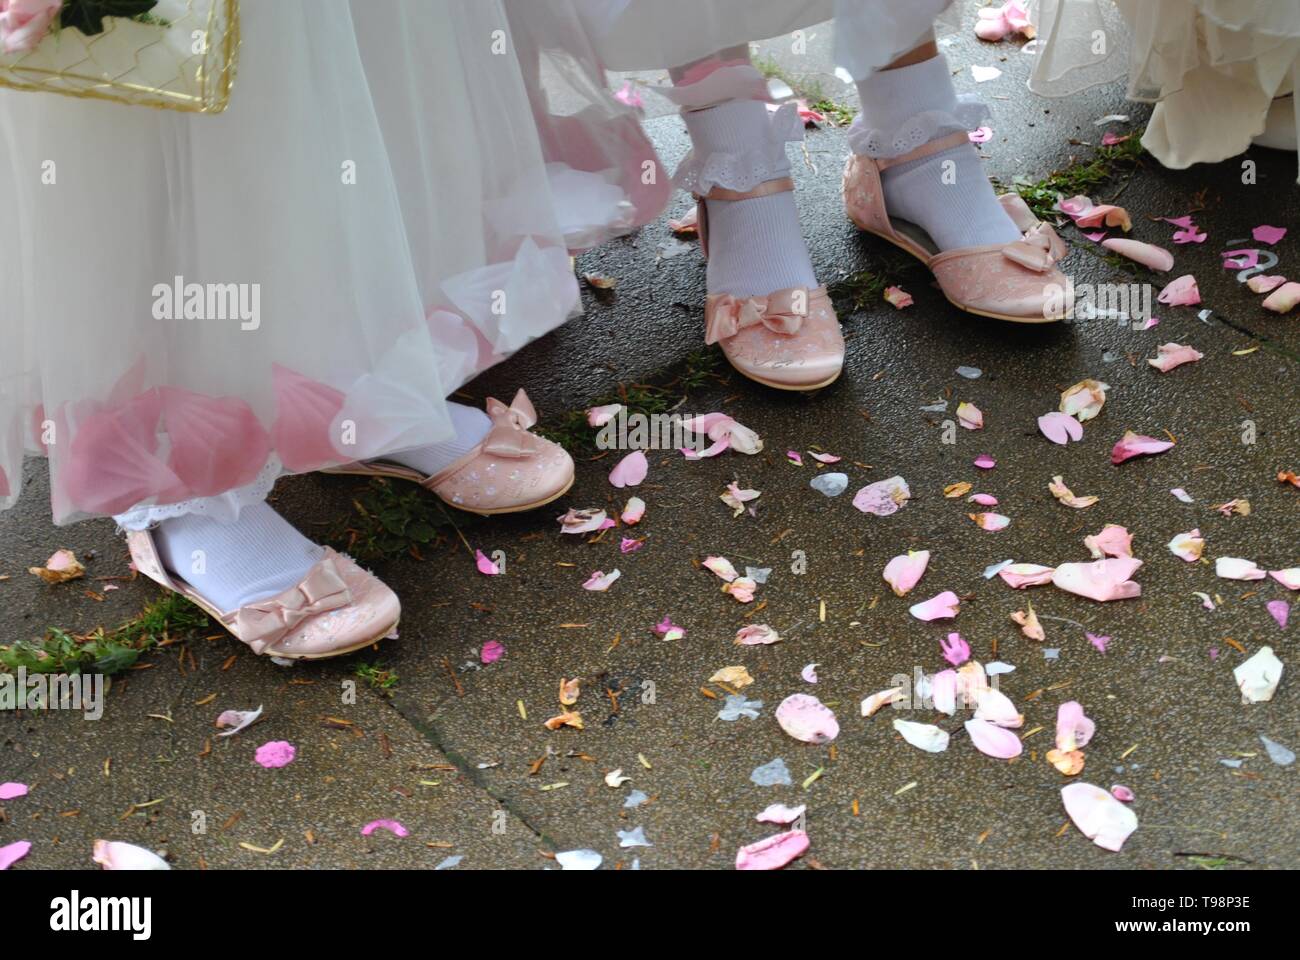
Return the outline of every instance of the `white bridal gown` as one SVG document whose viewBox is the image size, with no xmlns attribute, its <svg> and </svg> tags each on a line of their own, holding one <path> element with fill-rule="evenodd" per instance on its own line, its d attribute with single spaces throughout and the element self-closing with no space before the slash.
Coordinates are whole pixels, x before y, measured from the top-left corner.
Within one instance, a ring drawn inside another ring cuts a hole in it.
<svg viewBox="0 0 1300 960">
<path fill-rule="evenodd" d="M 132 528 L 192 510 L 228 519 L 267 492 L 278 475 L 401 451 L 447 437 L 445 397 L 469 378 L 577 313 L 580 298 L 568 255 L 655 218 L 671 194 L 634 113 L 607 93 L 602 70 L 680 66 L 718 50 L 841 17 L 841 60 L 858 76 L 916 44 L 945 0 L 302 0 L 243 0 L 239 70 L 228 110 L 209 117 L 0 88 L 0 507 L 12 506 L 21 492 L 24 450 L 48 455 L 55 522 L 112 514 Z M 210 292 L 240 293 L 248 313 L 223 316 Z M 192 0 L 160 0 L 155 12 L 165 21 L 169 8 Z"/>
</svg>

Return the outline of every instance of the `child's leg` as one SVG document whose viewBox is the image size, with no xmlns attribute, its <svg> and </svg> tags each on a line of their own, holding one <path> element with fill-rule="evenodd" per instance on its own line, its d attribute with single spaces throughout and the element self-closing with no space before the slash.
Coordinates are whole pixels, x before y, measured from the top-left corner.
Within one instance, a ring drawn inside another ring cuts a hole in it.
<svg viewBox="0 0 1300 960">
<path fill-rule="evenodd" d="M 744 193 L 766 182 L 791 176 L 783 133 L 777 129 L 765 101 L 751 98 L 764 95 L 765 81 L 751 63 L 747 45 L 722 51 L 706 60 L 670 71 L 694 148 L 681 185 L 702 194 L 715 187 Z M 788 288 L 814 288 L 817 283 L 800 227 L 793 192 L 785 191 L 745 200 L 706 200 L 709 232 L 708 293 L 748 297 Z"/>
<path fill-rule="evenodd" d="M 890 215 L 921 226 L 942 250 L 1014 242 L 1022 235 L 998 202 L 974 145 L 967 143 L 885 170 L 882 181 Z M 959 101 L 948 64 L 931 39 L 857 82 L 863 109 L 853 132 L 856 151 L 882 157 L 904 155 L 927 142 L 973 125 L 980 106 Z"/>
</svg>

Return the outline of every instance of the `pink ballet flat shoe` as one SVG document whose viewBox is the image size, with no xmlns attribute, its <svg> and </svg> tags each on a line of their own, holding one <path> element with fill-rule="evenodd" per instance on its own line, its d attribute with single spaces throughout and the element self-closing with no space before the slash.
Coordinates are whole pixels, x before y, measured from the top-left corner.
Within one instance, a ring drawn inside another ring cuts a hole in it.
<svg viewBox="0 0 1300 960">
<path fill-rule="evenodd" d="M 968 313 L 1012 322 L 1027 323 L 1055 322 L 1072 316 L 1073 288 L 1064 274 L 1054 266 L 1069 250 L 1050 225 L 1038 221 L 1020 196 L 1009 193 L 998 198 L 1023 235 L 1022 239 L 1009 244 L 982 245 L 939 252 L 931 239 L 917 225 L 889 218 L 880 174 L 890 167 L 940 152 L 969 141 L 963 131 L 927 143 L 906 155 L 884 160 L 854 153 L 849 159 L 844 172 L 843 189 L 848 216 L 859 228 L 883 238 L 923 261 L 934 275 L 944 295 L 953 305 Z"/>
<path fill-rule="evenodd" d="M 705 305 L 705 344 L 718 344 L 731 365 L 747 378 L 779 390 L 808 391 L 828 386 L 839 377 L 843 367 L 845 348 L 839 322 L 824 285 L 814 289 L 788 288 L 762 296 L 738 298 L 729 294 L 709 295 Z M 740 200 L 793 190 L 793 180 L 785 178 L 766 182 L 745 193 L 716 188 L 697 200 L 697 219 L 702 251 L 708 257 L 707 199 Z"/>
<path fill-rule="evenodd" d="M 563 447 L 528 431 L 537 422 L 538 416 L 526 393 L 520 389 L 509 407 L 494 398 L 487 399 L 486 410 L 494 424 L 480 445 L 432 477 L 394 462 L 375 460 L 326 469 L 328 473 L 383 477 L 407 480 L 423 486 L 452 507 L 485 516 L 523 512 L 545 505 L 564 495 L 574 483 L 574 463 Z"/>
<path fill-rule="evenodd" d="M 361 568 L 349 558 L 326 547 L 324 557 L 315 564 L 300 583 L 278 595 L 251 603 L 233 611 L 221 611 L 189 584 L 164 570 L 151 531 L 128 531 L 127 540 L 136 570 L 194 603 L 257 654 L 287 659 L 315 660 L 339 656 L 367 647 L 395 633 L 400 617 L 400 603 L 395 593 L 378 579 Z"/>
</svg>

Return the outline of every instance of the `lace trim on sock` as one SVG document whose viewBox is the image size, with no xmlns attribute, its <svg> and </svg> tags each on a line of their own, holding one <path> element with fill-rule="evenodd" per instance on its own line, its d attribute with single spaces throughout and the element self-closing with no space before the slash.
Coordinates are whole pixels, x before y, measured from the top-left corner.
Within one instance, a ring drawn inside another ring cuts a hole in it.
<svg viewBox="0 0 1300 960">
<path fill-rule="evenodd" d="M 783 105 L 769 117 L 768 133 L 765 140 L 758 140 L 740 152 L 714 151 L 704 155 L 693 149 L 679 166 L 673 178 L 674 185 L 683 190 L 702 195 L 716 187 L 743 192 L 751 190 L 764 182 L 789 176 L 790 169 L 785 145 L 790 142 L 802 142 L 804 135 L 804 126 L 796 103 L 790 102 Z"/>
<path fill-rule="evenodd" d="M 164 520 L 189 514 L 201 514 L 223 523 L 234 523 L 243 508 L 264 501 L 280 476 L 284 472 L 278 456 L 272 455 L 251 484 L 213 497 L 197 498 L 161 506 L 138 506 L 114 518 L 121 529 L 131 531 L 145 530 Z"/>
<path fill-rule="evenodd" d="M 954 132 L 974 130 L 992 116 L 987 105 L 971 95 L 961 95 L 955 112 L 937 110 L 923 112 L 912 117 L 893 130 L 865 127 L 860 114 L 853 122 L 847 135 L 853 153 L 880 159 L 902 156 L 937 138 Z"/>
</svg>

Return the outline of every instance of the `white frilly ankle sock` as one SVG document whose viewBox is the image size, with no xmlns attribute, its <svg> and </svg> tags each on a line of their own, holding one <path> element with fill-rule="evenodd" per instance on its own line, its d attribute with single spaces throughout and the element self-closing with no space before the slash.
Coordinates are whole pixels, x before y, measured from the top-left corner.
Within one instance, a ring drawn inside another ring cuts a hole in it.
<svg viewBox="0 0 1300 960">
<path fill-rule="evenodd" d="M 793 193 L 788 191 L 761 197 L 735 201 L 707 200 L 709 256 L 707 268 L 707 292 L 747 296 L 763 295 L 791 287 L 816 287 L 816 278 L 801 231 Z M 695 151 L 703 156 L 718 153 L 757 156 L 763 151 L 753 149 L 756 144 L 767 144 L 771 136 L 771 118 L 764 102 L 753 100 L 730 100 L 702 110 L 687 111 L 682 116 L 690 133 Z M 763 171 L 764 179 L 777 179 L 791 175 L 788 161 L 782 160 Z"/>
<path fill-rule="evenodd" d="M 443 470 L 468 453 L 485 438 L 493 423 L 484 411 L 453 402 L 448 402 L 448 411 L 455 433 L 451 439 L 435 444 L 394 454 L 386 458 L 431 476 Z"/>
<path fill-rule="evenodd" d="M 164 568 L 190 585 L 222 611 L 231 612 L 254 601 L 277 595 L 299 583 L 324 554 L 323 548 L 307 539 L 265 502 L 244 507 L 235 523 L 227 524 L 199 514 L 188 514 L 164 520 L 152 532 Z"/>
<path fill-rule="evenodd" d="M 950 149 L 885 170 L 882 177 L 885 199 L 891 216 L 917 224 L 927 232 L 941 250 L 1017 241 L 1022 235 L 998 201 L 973 144 L 964 143 Z M 929 60 L 901 68 L 876 72 L 857 84 L 862 104 L 862 123 L 889 136 L 919 115 L 933 111 L 958 116 L 958 102 L 947 61 L 941 54 Z"/>
</svg>

